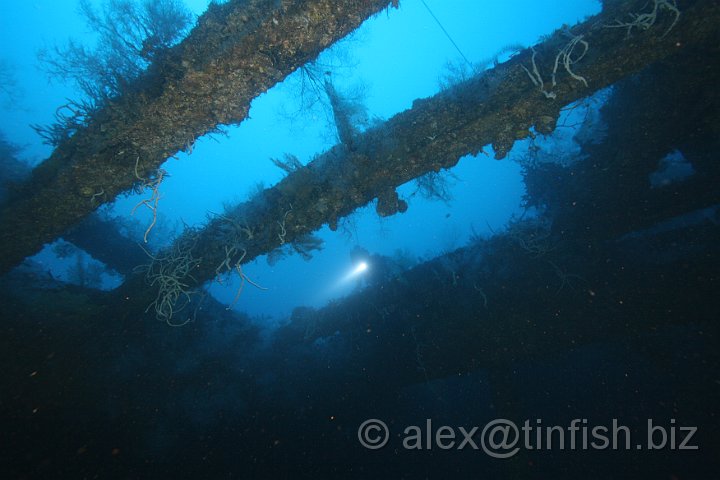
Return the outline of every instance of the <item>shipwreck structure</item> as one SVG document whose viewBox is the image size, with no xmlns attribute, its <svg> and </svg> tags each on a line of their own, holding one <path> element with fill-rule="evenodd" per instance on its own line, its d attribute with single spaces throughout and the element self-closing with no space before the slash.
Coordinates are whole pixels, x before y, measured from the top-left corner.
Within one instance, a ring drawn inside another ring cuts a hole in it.
<svg viewBox="0 0 720 480">
<path fill-rule="evenodd" d="M 85 127 L 66 139 L 2 208 L 2 270 L 7 271 L 46 242 L 62 234 L 126 276 L 126 283 L 106 297 L 108 305 L 121 305 L 130 316 L 150 309 L 169 324 L 184 323 L 189 319 L 173 320 L 173 315 L 191 303 L 205 282 L 230 273 L 248 282 L 241 265 L 263 254 L 290 244 L 300 251 L 306 247 L 310 234 L 326 223 L 335 229 L 340 218 L 376 199 L 378 215 L 392 215 L 409 207 L 394 188 L 426 173 L 452 168 L 463 155 L 476 154 L 490 144 L 497 159 L 502 159 L 517 140 L 552 132 L 563 107 L 654 65 L 688 62 L 687 58 L 713 58 L 720 10 L 714 2 L 699 0 L 677 4 L 655 0 L 653 10 L 644 12 L 642 2 L 605 2 L 603 12 L 581 24 L 559 30 L 537 45 L 430 98 L 417 100 L 409 110 L 363 132 L 353 131 L 331 84 L 326 84 L 341 142 L 306 165 L 288 164 L 288 174 L 282 181 L 212 219 L 202 230 L 188 229 L 168 250 L 158 253 L 140 274 L 132 268 L 141 263 L 145 253 L 128 243 L 109 226 L 92 217 L 77 223 L 101 203 L 132 187 L 156 189 L 162 179 L 160 164 L 177 150 L 191 148 L 195 138 L 222 125 L 241 121 L 247 114 L 249 100 L 300 66 L 390 2 L 235 2 L 211 6 L 190 35 L 150 69 L 146 88 L 116 99 L 87 119 Z M 682 185 L 684 193 L 648 190 L 639 176 L 624 189 L 648 194 L 624 208 L 625 222 L 605 220 L 598 209 L 567 221 L 564 232 L 581 223 L 603 235 L 596 243 L 653 225 L 657 221 L 717 202 L 716 170 L 703 163 L 707 171 Z M 656 93 L 665 101 L 699 89 L 714 76 L 713 64 L 697 60 L 690 67 L 691 74 L 668 91 Z M 663 152 L 658 141 L 638 152 L 629 143 L 622 151 L 610 154 L 629 169 L 642 159 L 655 159 Z M 594 170 L 582 177 L 600 198 L 603 182 L 628 182 L 632 175 L 607 179 Z M 602 201 L 588 201 L 605 209 L 618 199 L 605 196 Z M 650 113 L 652 105 L 642 105 L 642 111 Z M 645 126 L 657 120 L 644 117 Z"/>
<path fill-rule="evenodd" d="M 716 383 L 720 221 L 720 167 L 717 161 L 720 135 L 720 5 L 714 0 L 605 0 L 601 14 L 555 32 L 536 45 L 429 98 L 416 100 L 411 108 L 363 132 L 352 129 L 330 84 L 326 84 L 341 141 L 303 167 L 288 159 L 285 179 L 209 220 L 202 229 L 187 229 L 172 245 L 149 260 L 143 250 L 91 214 L 99 205 L 134 187 L 157 188 L 162 162 L 220 125 L 241 122 L 256 97 L 373 15 L 398 3 L 375 0 L 255 0 L 213 5 L 186 39 L 149 70 L 147 88 L 112 101 L 58 147 L 1 208 L 0 271 L 4 274 L 0 300 L 13 315 L 4 324 L 0 352 L 26 359 L 3 372 L 18 388 L 0 407 L 16 409 L 11 431 L 24 432 L 56 412 L 29 412 L 24 398 L 49 398 L 52 405 L 70 401 L 92 421 L 93 395 L 101 384 L 123 412 L 142 421 L 156 412 L 131 410 L 127 397 L 132 386 L 162 404 L 195 390 L 208 391 L 207 407 L 224 426 L 255 431 L 268 418 L 293 425 L 302 417 L 286 406 L 299 397 L 313 404 L 301 415 L 333 416 L 336 399 L 368 398 L 362 406 L 383 402 L 381 394 L 487 371 L 496 409 L 508 416 L 519 410 L 518 365 L 538 363 L 609 339 L 651 358 L 653 366 L 675 372 L 676 362 L 702 363 L 708 370 L 682 371 L 708 396 L 688 394 L 675 407 L 692 419 L 715 406 L 710 388 Z M 608 86 L 614 87 L 600 113 L 608 129 L 600 142 L 582 142 L 582 154 L 567 166 L 534 160 L 530 151 L 524 169 L 528 205 L 545 213 L 537 219 L 511 224 L 507 230 L 406 270 L 391 269 L 368 288 L 318 310 L 300 306 L 270 339 L 262 339 L 248 318 L 204 297 L 202 285 L 226 274 L 248 281 L 242 266 L 256 257 L 290 245 L 300 251 L 312 247 L 311 234 L 325 224 L 334 229 L 343 217 L 375 200 L 378 215 L 392 215 L 411 207 L 395 188 L 426 173 L 452 168 L 460 158 L 491 146 L 496 159 L 503 159 L 516 141 L 554 132 L 562 109 Z M 110 293 L 63 285 L 14 266 L 60 235 L 124 275 L 125 283 Z M 689 178 L 658 187 L 649 180 L 661 158 L 678 149 L 695 171 Z M 247 409 L 230 421 L 214 407 L 211 394 L 227 384 L 235 386 Z M 217 350 L 199 348 L 195 336 L 211 337 L 214 326 L 231 322 L 241 325 Z M 166 377 L 151 370 L 123 380 L 118 361 L 173 372 Z M 62 449 L 66 438 L 57 436 L 60 453 L 31 450 L 31 459 L 77 454 Z M 675 335 L 690 342 L 673 355 L 659 346 L 674 342 Z M 268 445 L 282 445 L 270 426 L 257 435 Z M 38 370 L 49 378 L 43 386 L 32 383 Z M 16 432 L 17 445 L 32 444 L 32 438 Z M 179 366 L 178 350 L 193 360 Z"/>
</svg>

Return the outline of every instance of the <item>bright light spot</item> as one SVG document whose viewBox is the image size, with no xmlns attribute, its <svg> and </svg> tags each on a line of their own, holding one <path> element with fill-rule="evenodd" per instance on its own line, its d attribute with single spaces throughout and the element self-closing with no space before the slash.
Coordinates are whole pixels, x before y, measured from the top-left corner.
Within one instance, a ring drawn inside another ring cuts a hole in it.
<svg viewBox="0 0 720 480">
<path fill-rule="evenodd" d="M 360 276 L 361 274 L 369 269 L 369 264 L 365 261 L 360 261 L 354 268 L 348 272 L 338 281 L 338 285 L 342 285 L 348 283 L 354 279 Z"/>
<path fill-rule="evenodd" d="M 358 275 L 368 269 L 368 264 L 364 261 L 359 263 L 352 273 L 353 276 Z"/>
<path fill-rule="evenodd" d="M 360 261 L 349 269 L 329 287 L 325 293 L 326 296 L 333 296 L 350 287 L 358 280 L 362 274 L 370 269 L 371 265 L 366 261 Z"/>
</svg>

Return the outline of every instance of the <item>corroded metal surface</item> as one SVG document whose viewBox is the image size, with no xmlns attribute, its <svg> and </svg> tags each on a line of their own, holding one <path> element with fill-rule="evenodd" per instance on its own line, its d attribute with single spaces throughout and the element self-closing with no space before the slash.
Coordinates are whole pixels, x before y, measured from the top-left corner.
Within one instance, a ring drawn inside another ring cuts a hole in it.
<svg viewBox="0 0 720 480">
<path fill-rule="evenodd" d="M 195 285 L 213 279 L 219 264 L 234 265 L 242 255 L 244 263 L 328 224 L 334 229 L 339 219 L 376 198 L 393 198 L 394 188 L 425 173 L 454 166 L 463 155 L 479 153 L 485 145 L 492 144 L 497 158 L 502 158 L 517 140 L 531 136 L 531 126 L 539 133 L 551 133 L 563 106 L 587 96 L 653 63 L 715 38 L 720 20 L 720 7 L 713 1 L 684 2 L 681 20 L 668 30 L 675 17 L 671 14 L 659 19 L 654 27 L 627 35 L 625 28 L 607 28 L 630 11 L 642 11 L 646 3 L 639 1 L 610 5 L 600 14 L 570 29 L 556 32 L 540 45 L 521 52 L 509 61 L 433 97 L 415 101 L 412 108 L 355 138 L 351 149 L 341 143 L 254 198 L 213 221 L 202 231 L 191 233 L 197 238 L 194 256 L 201 259 L 193 273 Z M 589 45 L 588 53 L 567 72 L 558 56 L 573 38 L 580 37 Z M 526 70 L 539 72 L 544 78 L 545 94 Z M 552 86 L 551 76 L 557 60 L 556 85 Z M 382 201 L 380 214 L 387 214 L 387 202 Z"/>
<path fill-rule="evenodd" d="M 88 125 L 57 147 L 50 158 L 35 170 L 31 181 L 16 192 L 14 200 L 2 208 L 0 219 L 3 229 L 0 235 L 0 272 L 5 272 L 55 238 L 103 203 L 132 188 L 138 181 L 138 177 L 147 178 L 170 156 L 181 150 L 191 149 L 195 139 L 224 124 L 240 123 L 247 115 L 251 100 L 315 57 L 325 48 L 357 27 L 369 16 L 388 6 L 390 0 L 322 0 L 300 1 L 255 0 L 230 2 L 223 5 L 212 5 L 186 40 L 169 52 L 161 62 L 152 66 L 138 91 L 113 100 L 103 109 L 93 114 Z"/>
</svg>

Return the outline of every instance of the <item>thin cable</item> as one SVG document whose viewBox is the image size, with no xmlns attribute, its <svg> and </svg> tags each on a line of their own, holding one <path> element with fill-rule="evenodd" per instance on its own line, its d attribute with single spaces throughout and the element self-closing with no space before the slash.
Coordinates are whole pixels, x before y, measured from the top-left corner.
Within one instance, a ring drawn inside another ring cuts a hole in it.
<svg viewBox="0 0 720 480">
<path fill-rule="evenodd" d="M 448 32 L 443 26 L 439 20 L 434 14 L 426 3 L 425 0 L 421 0 L 421 1 L 429 13 L 433 18 L 444 33 L 452 44 L 454 46 L 461 56 L 467 63 L 471 68 L 474 68 L 472 64 L 463 53 L 459 47 L 453 39 Z"/>
</svg>

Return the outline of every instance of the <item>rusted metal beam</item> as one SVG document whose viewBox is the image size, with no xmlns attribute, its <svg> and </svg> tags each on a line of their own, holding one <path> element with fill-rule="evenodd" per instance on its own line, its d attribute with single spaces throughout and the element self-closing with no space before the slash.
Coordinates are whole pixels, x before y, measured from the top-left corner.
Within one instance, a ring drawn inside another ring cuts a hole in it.
<svg viewBox="0 0 720 480">
<path fill-rule="evenodd" d="M 222 273 L 236 269 L 242 274 L 240 265 L 283 245 L 303 241 L 303 237 L 327 223 L 333 228 L 341 218 L 378 197 L 378 213 L 385 214 L 401 211 L 406 207 L 394 191 L 396 187 L 425 173 L 451 167 L 464 155 L 479 153 L 484 145 L 492 144 L 497 158 L 504 157 L 515 141 L 532 135 L 531 127 L 543 134 L 554 129 L 561 108 L 658 61 L 683 52 L 692 52 L 697 46 L 717 38 L 720 21 L 720 6 L 712 0 L 679 1 L 679 10 L 662 9 L 651 26 L 633 28 L 616 26 L 632 17 L 629 13 L 643 13 L 648 7 L 644 0 L 629 2 L 606 2 L 602 13 L 572 28 L 557 31 L 541 44 L 521 52 L 507 62 L 431 98 L 415 101 L 412 108 L 354 138 L 351 146 L 340 144 L 289 175 L 278 184 L 212 221 L 201 231 L 190 231 L 179 241 L 192 246 L 184 251 L 193 258 L 192 266 L 183 282 L 192 289 Z M 127 285 L 123 297 L 148 303 L 158 292 L 147 289 L 142 280 L 138 279 Z"/>
<path fill-rule="evenodd" d="M 92 114 L 89 124 L 57 147 L 50 157 L 34 171 L 32 178 L 0 212 L 0 252 L 0 273 L 5 272 L 55 238 L 99 206 L 150 177 L 167 158 L 179 151 L 191 149 L 195 139 L 223 125 L 239 123 L 246 117 L 252 100 L 304 64 L 314 59 L 321 51 L 359 26 L 366 18 L 388 6 L 391 0 L 263 0 L 241 1 L 237 0 L 221 5 L 212 4 L 187 39 L 170 51 L 160 63 L 151 66 L 138 91 L 126 94 L 109 102 L 105 108 Z"/>
</svg>

